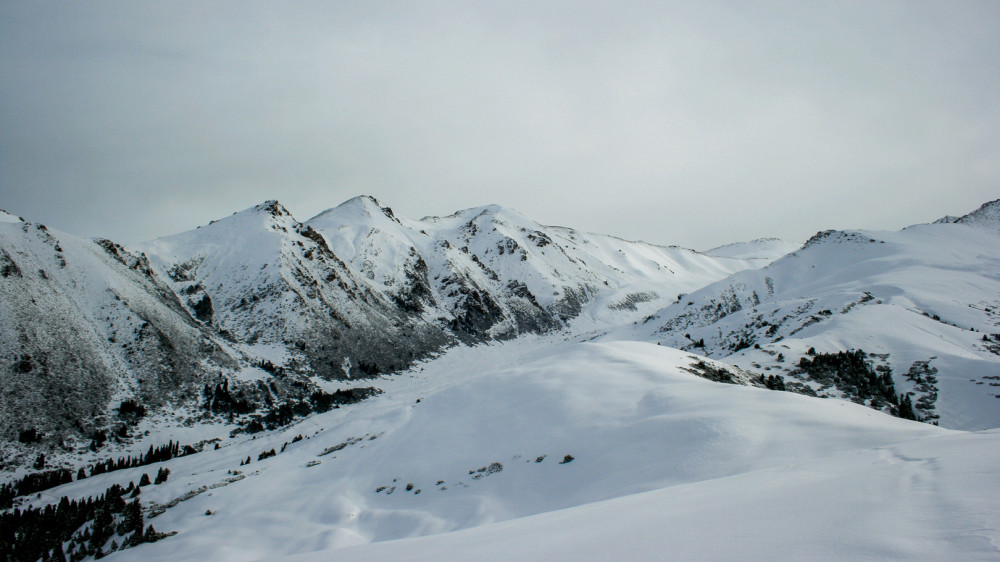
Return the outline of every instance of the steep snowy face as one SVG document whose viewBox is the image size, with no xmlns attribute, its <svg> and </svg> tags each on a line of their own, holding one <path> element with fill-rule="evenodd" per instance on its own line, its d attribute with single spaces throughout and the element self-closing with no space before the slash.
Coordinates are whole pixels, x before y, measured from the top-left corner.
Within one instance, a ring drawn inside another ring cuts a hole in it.
<svg viewBox="0 0 1000 562">
<path fill-rule="evenodd" d="M 107 240 L 84 240 L 3 213 L 0 222 L 0 347 L 0 363 L 4 371 L 0 379 L 0 439 L 16 439 L 21 431 L 32 430 L 48 435 L 85 436 L 107 425 L 106 412 L 123 399 L 133 398 L 153 407 L 196 395 L 208 374 L 235 362 L 231 356 L 215 342 L 202 324 L 193 318 L 166 283 L 154 273 L 146 257 Z"/>
<path fill-rule="evenodd" d="M 428 278 L 428 265 L 423 256 L 434 254 L 429 248 L 432 242 L 428 236 L 404 225 L 388 206 L 384 207 L 374 198 L 367 196 L 358 196 L 305 222 L 322 235 L 337 256 L 341 256 L 355 273 L 385 298 L 397 305 L 405 313 L 424 317 L 429 321 L 438 320 L 432 310 L 437 303 Z"/>
<path fill-rule="evenodd" d="M 296 221 L 277 201 L 270 201 L 190 232 L 157 240 L 145 246 L 155 268 L 171 279 L 175 292 L 186 297 L 186 305 L 201 320 L 240 344 L 285 346 L 307 363 L 301 367 L 325 378 L 340 378 L 351 375 L 349 365 L 362 366 L 366 374 L 397 369 L 449 341 L 441 330 L 407 314 L 349 269 L 314 228 Z"/>
<path fill-rule="evenodd" d="M 747 368 L 783 375 L 803 391 L 863 400 L 866 390 L 829 372 L 816 371 L 816 355 L 862 349 L 878 374 L 891 372 L 897 391 L 909 393 L 918 417 L 956 428 L 996 427 L 1000 422 L 1000 395 L 995 378 L 1000 371 L 1000 232 L 980 226 L 988 223 L 993 203 L 953 224 L 943 223 L 913 226 L 898 232 L 826 231 L 813 236 L 803 248 L 762 269 L 741 272 L 696 292 L 647 319 L 646 328 L 661 343 L 723 359 Z"/>
</svg>

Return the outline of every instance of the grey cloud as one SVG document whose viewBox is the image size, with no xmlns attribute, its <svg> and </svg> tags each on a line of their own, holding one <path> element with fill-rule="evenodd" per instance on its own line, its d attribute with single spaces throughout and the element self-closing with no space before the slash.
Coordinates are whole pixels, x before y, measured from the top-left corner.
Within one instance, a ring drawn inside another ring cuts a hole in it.
<svg viewBox="0 0 1000 562">
<path fill-rule="evenodd" d="M 359 193 L 373 193 L 404 216 L 418 217 L 493 202 L 516 208 L 536 220 L 647 241 L 700 248 L 768 235 L 802 240 L 820 228 L 891 228 L 970 210 L 1000 192 L 999 6 L 992 2 L 684 3 L 638 2 L 446 3 L 6 3 L 0 9 L 0 207 L 71 232 L 134 241 L 187 229 L 268 198 L 281 199 L 301 220 Z"/>
</svg>

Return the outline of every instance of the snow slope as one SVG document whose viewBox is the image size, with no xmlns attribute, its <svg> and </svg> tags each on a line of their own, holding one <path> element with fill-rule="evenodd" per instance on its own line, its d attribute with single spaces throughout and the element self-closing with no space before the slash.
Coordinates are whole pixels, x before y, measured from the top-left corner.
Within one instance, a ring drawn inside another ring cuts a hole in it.
<svg viewBox="0 0 1000 562">
<path fill-rule="evenodd" d="M 406 375 L 382 380 L 386 394 L 361 404 L 309 418 L 288 430 L 224 443 L 223 448 L 169 461 L 173 477 L 165 484 L 143 489 L 144 504 L 166 504 L 192 490 L 207 489 L 150 520 L 161 531 L 179 531 L 177 536 L 114 555 L 124 559 L 158 560 L 196 558 L 244 560 L 307 552 L 452 531 L 677 486 L 788 466 L 807 472 L 838 455 L 933 436 L 957 435 L 930 425 L 903 421 L 851 403 L 707 381 L 685 370 L 693 360 L 688 353 L 637 342 L 577 343 L 550 338 L 524 338 L 505 344 L 456 349 Z M 115 482 L 135 481 L 153 466 L 116 472 L 68 484 L 43 494 L 44 498 L 91 493 Z M 290 444 L 274 458 L 257 461 L 258 453 L 281 447 Z M 229 471 L 241 471 L 237 482 Z M 239 466 L 248 455 L 254 462 Z"/>
<path fill-rule="evenodd" d="M 447 534 L 393 541 L 280 558 L 292 562 L 327 560 L 364 561 L 395 560 L 429 561 L 446 560 L 704 560 L 994 560 L 1000 555 L 998 530 L 1000 433 L 992 431 L 926 438 L 890 446 L 846 452 L 823 459 L 663 489 Z"/>
<path fill-rule="evenodd" d="M 892 369 L 897 389 L 914 393 L 913 401 L 922 400 L 927 407 L 919 412 L 950 428 L 977 429 L 1000 426 L 1000 244 L 1000 223 L 989 218 L 1000 202 L 994 202 L 955 222 L 911 226 L 898 232 L 828 231 L 816 235 L 801 249 L 761 269 L 744 271 L 701 289 L 647 319 L 634 336 L 725 360 L 743 367 L 801 378 L 795 366 L 811 347 L 821 354 L 860 348 L 877 364 Z M 836 391 L 805 381 L 822 394 L 840 395 Z M 925 374 L 932 374 L 936 380 L 925 380 Z"/>
</svg>

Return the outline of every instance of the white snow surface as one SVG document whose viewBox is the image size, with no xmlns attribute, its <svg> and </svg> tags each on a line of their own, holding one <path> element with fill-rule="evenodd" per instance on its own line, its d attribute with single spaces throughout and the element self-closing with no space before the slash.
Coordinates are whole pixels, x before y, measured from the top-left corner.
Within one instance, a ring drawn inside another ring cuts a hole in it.
<svg viewBox="0 0 1000 562">
<path fill-rule="evenodd" d="M 4 210 L 0 209 L 0 223 L 19 223 L 23 221 L 20 218 Z"/>
<path fill-rule="evenodd" d="M 814 462 L 790 465 L 663 489 L 441 535 L 393 541 L 287 557 L 281 560 L 300 562 L 333 559 L 350 561 L 531 560 L 996 560 L 998 556 L 997 509 L 997 466 L 1000 461 L 1000 431 L 930 437 L 890 446 L 843 452 Z"/>
<path fill-rule="evenodd" d="M 569 336 L 526 337 L 502 344 L 455 349 L 403 375 L 379 380 L 386 393 L 363 403 L 311 417 L 283 431 L 227 440 L 222 448 L 168 461 L 170 481 L 142 489 L 143 505 L 163 504 L 202 489 L 149 521 L 160 531 L 178 531 L 175 537 L 113 554 L 111 560 L 249 560 L 308 554 L 307 559 L 509 559 L 513 557 L 571 559 L 643 559 L 723 557 L 976 559 L 996 556 L 999 458 L 996 433 L 970 434 L 902 420 L 847 402 L 710 382 L 684 370 L 695 359 L 690 353 L 641 342 L 582 343 Z M 153 465 L 93 477 L 44 492 L 42 501 L 98 493 L 115 481 L 124 484 L 158 468 Z M 290 443 L 274 458 L 257 461 L 257 455 Z"/>
</svg>

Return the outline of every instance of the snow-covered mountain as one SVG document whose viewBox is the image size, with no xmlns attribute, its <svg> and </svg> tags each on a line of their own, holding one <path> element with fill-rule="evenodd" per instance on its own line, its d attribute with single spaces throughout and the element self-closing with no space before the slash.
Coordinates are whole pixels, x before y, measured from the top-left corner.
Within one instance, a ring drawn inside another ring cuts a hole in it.
<svg viewBox="0 0 1000 562">
<path fill-rule="evenodd" d="M 540 225 L 514 211 L 494 205 L 416 221 L 398 217 L 371 197 L 357 197 L 302 224 L 276 201 L 269 201 L 191 231 L 128 248 L 106 240 L 84 240 L 4 213 L 0 229 L 0 305 L 4 320 L 0 329 L 0 362 L 11 367 L 0 383 L 0 441 L 39 440 L 51 446 L 69 438 L 99 445 L 106 437 L 132 439 L 117 410 L 124 401 L 136 401 L 152 413 L 168 405 L 186 412 L 175 416 L 182 424 L 205 416 L 205 404 L 221 401 L 205 424 L 221 416 L 226 423 L 250 428 L 251 418 L 334 386 L 329 383 L 396 371 L 459 342 L 476 343 L 557 329 L 582 314 L 598 323 L 641 308 L 646 314 L 674 300 L 675 296 L 754 265 L 756 261 L 706 256 L 689 250 L 656 246 Z M 8 456 L 22 465 L 24 448 L 16 446 Z"/>
<path fill-rule="evenodd" d="M 683 300 L 647 318 L 640 331 L 664 345 L 690 350 L 760 372 L 783 375 L 786 379 L 802 383 L 801 391 L 863 400 L 858 389 L 799 366 L 802 359 L 812 362 L 816 355 L 862 350 L 880 373 L 891 372 L 898 391 L 911 393 L 917 415 L 947 427 L 975 429 L 1000 426 L 1000 281 L 1000 199 L 954 221 L 910 226 L 898 232 L 826 231 L 817 234 L 800 249 L 760 269 L 742 271 L 686 296 Z"/>
<path fill-rule="evenodd" d="M 154 268 L 184 300 L 191 312 L 224 336 L 271 361 L 274 347 L 284 350 L 279 365 L 326 379 L 347 378 L 397 370 L 450 342 L 448 333 L 403 309 L 348 267 L 315 229 L 294 219 L 277 201 L 269 201 L 192 231 L 163 238 L 141 246 Z"/>
<path fill-rule="evenodd" d="M 800 247 L 768 238 L 697 253 L 538 224 L 496 204 L 418 220 L 405 219 L 371 197 L 357 197 L 302 223 L 273 200 L 185 233 L 126 248 L 106 240 L 83 240 L 0 212 L 0 344 L 3 477 L 0 486 L 0 548 L 12 559 L 214 559 L 630 559 L 705 558 L 992 559 L 1000 542 L 1000 462 L 997 431 L 965 431 L 1000 426 L 1000 200 L 965 216 L 890 232 L 823 231 Z"/>
<path fill-rule="evenodd" d="M 542 226 L 515 211 L 494 205 L 464 210 L 445 217 L 427 217 L 418 221 L 398 217 L 372 197 L 362 196 L 320 214 L 305 223 L 323 235 L 336 255 L 343 256 L 354 272 L 371 281 L 374 288 L 406 310 L 420 313 L 425 320 L 446 328 L 465 342 L 561 327 L 590 304 L 597 302 L 591 313 L 610 306 L 634 308 L 639 302 L 670 302 L 678 292 L 687 292 L 728 274 L 757 265 L 752 259 L 720 259 L 677 247 L 665 247 L 580 232 L 566 228 Z"/>
<path fill-rule="evenodd" d="M 146 257 L 107 240 L 85 240 L 0 212 L 0 353 L 3 374 L 0 378 L 0 434 L 4 440 L 15 440 L 22 430 L 37 430 L 61 440 L 83 437 L 108 427 L 109 406 L 126 398 L 137 398 L 153 409 L 173 400 L 183 401 L 200 394 L 202 381 L 210 374 L 237 365 L 234 356 L 184 307 L 176 293 L 154 273 Z"/>
</svg>

